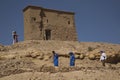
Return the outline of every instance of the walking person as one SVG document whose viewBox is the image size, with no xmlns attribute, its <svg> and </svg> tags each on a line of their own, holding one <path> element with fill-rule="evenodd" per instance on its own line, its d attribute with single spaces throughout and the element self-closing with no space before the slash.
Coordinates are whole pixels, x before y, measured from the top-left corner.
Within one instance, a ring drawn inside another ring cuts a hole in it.
<svg viewBox="0 0 120 80">
<path fill-rule="evenodd" d="M 70 57 L 70 66 L 75 66 L 75 57 L 73 52 L 71 52 L 69 53 Z"/>
<path fill-rule="evenodd" d="M 100 61 L 101 61 L 103 66 L 105 66 L 105 62 L 107 58 L 106 53 L 104 51 L 100 51 L 101 56 L 100 57 Z"/>
<path fill-rule="evenodd" d="M 53 55 L 53 60 L 54 66 L 58 66 L 58 62 L 59 64 L 58 60 L 59 56 L 58 55 L 55 51 L 52 51 Z"/>
<path fill-rule="evenodd" d="M 16 31 L 14 31 L 12 32 L 13 40 L 13 44 L 18 42 L 18 36 Z"/>
</svg>

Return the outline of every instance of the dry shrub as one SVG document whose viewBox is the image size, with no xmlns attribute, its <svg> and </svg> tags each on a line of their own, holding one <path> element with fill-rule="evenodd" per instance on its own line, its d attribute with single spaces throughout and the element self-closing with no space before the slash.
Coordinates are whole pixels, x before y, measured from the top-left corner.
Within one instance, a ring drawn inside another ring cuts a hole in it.
<svg viewBox="0 0 120 80">
<path fill-rule="evenodd" d="M 112 55 L 107 55 L 107 59 L 106 62 L 114 64 L 118 64 L 116 63 L 120 62 L 120 54 L 114 54 Z"/>
<path fill-rule="evenodd" d="M 88 50 L 89 52 L 94 50 L 94 48 L 92 47 L 88 47 Z"/>
</svg>

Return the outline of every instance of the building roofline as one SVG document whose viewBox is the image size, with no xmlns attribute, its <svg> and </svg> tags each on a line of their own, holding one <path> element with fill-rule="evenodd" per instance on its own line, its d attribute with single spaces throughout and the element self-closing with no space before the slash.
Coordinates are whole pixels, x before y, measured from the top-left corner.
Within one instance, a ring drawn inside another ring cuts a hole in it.
<svg viewBox="0 0 120 80">
<path fill-rule="evenodd" d="M 28 6 L 23 9 L 23 13 L 24 12 L 28 9 L 30 8 L 35 9 L 42 9 L 47 11 L 56 12 L 69 14 L 74 14 L 72 15 L 76 14 L 73 12 L 63 11 L 59 10 L 49 9 L 41 7 L 28 5 Z"/>
</svg>

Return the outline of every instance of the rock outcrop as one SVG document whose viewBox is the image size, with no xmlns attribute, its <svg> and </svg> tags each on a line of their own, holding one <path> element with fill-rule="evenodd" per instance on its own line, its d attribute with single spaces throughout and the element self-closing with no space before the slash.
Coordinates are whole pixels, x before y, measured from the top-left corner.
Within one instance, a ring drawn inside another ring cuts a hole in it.
<svg viewBox="0 0 120 80">
<path fill-rule="evenodd" d="M 105 70 L 104 74 L 108 74 L 109 71 L 115 73 L 116 75 L 115 80 L 119 80 L 119 77 L 116 76 L 120 75 L 120 51 L 120 45 L 118 44 L 105 43 L 89 42 L 83 42 L 65 41 L 45 41 L 33 40 L 29 40 L 31 41 L 26 41 L 17 43 L 13 45 L 5 46 L 0 45 L 0 80 L 21 80 L 21 79 L 20 78 L 14 79 L 15 77 L 20 76 L 16 74 L 18 74 L 22 75 L 25 74 L 29 74 L 29 75 L 34 73 L 33 77 L 34 77 L 34 78 L 31 77 L 26 78 L 22 79 L 23 80 L 63 80 L 69 79 L 70 80 L 70 78 L 66 78 L 73 73 L 75 74 L 79 72 L 80 74 L 84 74 L 84 77 L 76 75 L 71 78 L 77 80 L 81 79 L 84 80 L 101 80 L 104 78 L 101 78 L 97 79 L 98 76 L 93 77 L 91 78 L 93 79 L 86 79 L 89 77 L 85 75 L 89 73 L 91 75 L 91 77 L 95 73 L 100 73 L 102 77 L 102 73 L 103 69 Z M 103 49 L 106 53 L 107 54 L 106 67 L 103 67 L 100 61 L 99 62 L 100 55 L 99 51 Z M 52 52 L 53 50 L 57 52 L 59 56 L 59 67 L 57 68 L 53 66 L 53 57 Z M 67 54 L 71 51 L 73 51 L 75 55 L 76 60 L 75 63 L 75 67 L 70 67 L 69 64 L 69 54 Z M 38 75 L 36 79 L 34 75 L 36 74 L 41 75 L 45 75 L 49 74 L 49 78 L 51 79 L 48 79 L 48 75 L 46 79 L 45 79 L 42 77 L 38 77 Z M 51 77 L 56 74 L 57 74 L 62 76 L 57 76 L 57 78 Z M 65 74 L 65 75 L 61 75 L 61 73 Z M 107 80 L 107 77 L 105 77 L 106 79 Z M 9 78 L 12 77 L 12 79 Z M 111 79 L 113 79 L 112 76 Z M 89 72 L 94 72 L 92 73 Z M 13 75 L 15 76 L 10 76 Z"/>
</svg>

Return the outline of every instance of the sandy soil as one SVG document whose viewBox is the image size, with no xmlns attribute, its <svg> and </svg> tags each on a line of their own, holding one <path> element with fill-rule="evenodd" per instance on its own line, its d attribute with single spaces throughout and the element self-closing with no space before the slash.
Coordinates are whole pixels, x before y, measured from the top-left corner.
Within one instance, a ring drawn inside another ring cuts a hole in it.
<svg viewBox="0 0 120 80">
<path fill-rule="evenodd" d="M 0 80 L 120 80 L 120 45 L 118 44 L 105 43 L 89 42 L 71 42 L 63 41 L 65 42 L 59 41 L 37 41 L 34 40 L 30 41 L 26 41 L 11 45 L 6 46 L 0 45 Z M 108 57 L 107 62 L 105 67 L 104 68 L 99 60 L 99 55 L 98 51 L 100 50 L 103 49 L 105 50 Z M 59 67 L 55 67 L 53 66 L 52 55 L 51 51 L 54 50 L 59 54 Z M 70 67 L 69 64 L 69 57 L 68 52 L 71 51 L 71 50 L 75 52 L 76 60 L 75 65 L 74 67 Z M 95 55 L 91 57 L 90 54 L 94 54 Z M 83 55 L 82 59 L 81 56 L 81 55 Z"/>
</svg>

